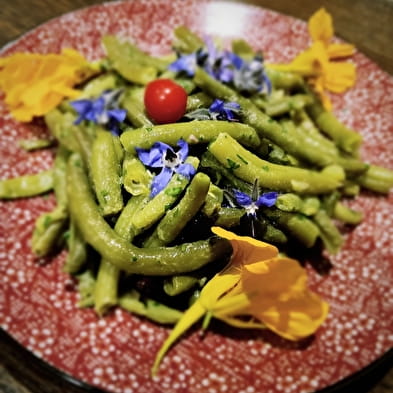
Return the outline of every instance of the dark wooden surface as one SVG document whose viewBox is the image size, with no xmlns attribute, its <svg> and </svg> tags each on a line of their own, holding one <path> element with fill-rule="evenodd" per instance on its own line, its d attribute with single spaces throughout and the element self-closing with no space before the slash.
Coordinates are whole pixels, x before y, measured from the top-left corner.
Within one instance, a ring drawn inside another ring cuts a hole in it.
<svg viewBox="0 0 393 393">
<path fill-rule="evenodd" d="M 255 4 L 306 20 L 318 7 L 325 6 L 333 16 L 336 35 L 356 45 L 358 49 L 374 61 L 383 69 L 393 75 L 393 0 L 245 0 L 244 3 Z M 17 38 L 25 32 L 46 21 L 67 12 L 99 3 L 97 0 L 0 0 L 0 47 Z M 60 392 L 71 393 L 70 387 L 66 388 L 56 375 L 52 375 L 50 371 L 41 368 L 37 366 L 31 367 L 31 360 L 25 352 L 20 352 L 1 335 L 0 340 L 0 393 L 29 393 L 33 391 L 43 391 L 45 385 L 45 392 Z M 393 393 L 393 371 L 389 372 L 375 387 L 371 387 L 388 369 L 390 365 L 385 363 L 384 367 L 378 371 L 372 371 L 368 376 L 370 388 L 365 388 L 371 393 Z M 41 380 L 42 388 L 37 389 L 31 386 Z M 358 393 L 358 390 L 348 389 L 348 393 Z"/>
</svg>

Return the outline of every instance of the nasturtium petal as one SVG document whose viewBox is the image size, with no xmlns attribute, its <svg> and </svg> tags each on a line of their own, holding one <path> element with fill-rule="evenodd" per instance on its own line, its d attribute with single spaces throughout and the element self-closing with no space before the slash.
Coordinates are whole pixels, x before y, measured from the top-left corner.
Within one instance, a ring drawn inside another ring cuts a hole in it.
<svg viewBox="0 0 393 393">
<path fill-rule="evenodd" d="M 310 18 L 308 22 L 308 27 L 309 33 L 313 41 L 321 41 L 326 44 L 328 44 L 334 33 L 333 28 L 332 18 L 330 14 L 323 8 L 321 8 L 313 14 Z"/>
<path fill-rule="evenodd" d="M 293 72 L 304 76 L 313 87 L 320 99 L 325 109 L 329 111 L 333 108 L 330 98 L 325 91 L 326 90 L 336 93 L 342 93 L 354 85 L 356 78 L 356 69 L 355 65 L 351 63 L 335 62 L 332 60 L 339 59 L 353 55 L 357 49 L 353 45 L 344 43 L 332 42 L 334 31 L 332 17 L 323 7 L 310 17 L 308 25 L 309 32 L 312 39 L 312 44 L 306 49 L 299 54 L 288 64 L 270 64 L 268 67 L 276 70 Z"/>
<path fill-rule="evenodd" d="M 88 63 L 81 54 L 71 49 L 63 49 L 62 53 L 54 54 L 16 53 L 0 60 L 0 88 L 5 94 L 5 101 L 11 113 L 16 120 L 27 122 L 36 116 L 42 116 L 58 105 L 65 97 L 73 98 L 80 93 L 72 87 L 95 73 L 97 69 Z"/>
<path fill-rule="evenodd" d="M 328 45 L 327 50 L 328 57 L 331 59 L 335 59 L 347 57 L 352 56 L 356 51 L 356 50 L 355 46 L 351 44 L 341 43 L 332 43 Z"/>
<path fill-rule="evenodd" d="M 172 345 L 193 325 L 200 319 L 202 318 L 206 311 L 203 307 L 199 302 L 195 302 L 191 307 L 187 309 L 183 315 L 177 323 L 164 343 L 157 354 L 152 368 L 152 375 L 156 374 L 160 363 L 167 352 Z"/>
<path fill-rule="evenodd" d="M 325 82 L 325 86 L 331 91 L 337 93 L 341 93 L 345 91 L 350 87 L 354 85 L 356 81 L 356 70 L 354 64 L 346 62 L 334 63 L 330 62 L 326 67 Z"/>
<path fill-rule="evenodd" d="M 211 227 L 212 232 L 219 236 L 230 240 L 233 248 L 233 252 L 231 260 L 232 264 L 251 264 L 266 259 L 273 258 L 278 255 L 278 249 L 272 245 L 247 236 L 239 236 L 231 232 L 219 227 Z"/>
<path fill-rule="evenodd" d="M 243 291 L 252 294 L 249 311 L 256 318 L 264 323 L 267 327 L 281 336 L 290 340 L 297 340 L 313 334 L 326 318 L 329 307 L 327 303 L 307 288 L 307 272 L 297 261 L 289 258 L 273 258 L 265 262 L 268 267 L 268 272 L 264 274 L 254 274 L 251 269 L 245 266 L 242 282 Z"/>
</svg>

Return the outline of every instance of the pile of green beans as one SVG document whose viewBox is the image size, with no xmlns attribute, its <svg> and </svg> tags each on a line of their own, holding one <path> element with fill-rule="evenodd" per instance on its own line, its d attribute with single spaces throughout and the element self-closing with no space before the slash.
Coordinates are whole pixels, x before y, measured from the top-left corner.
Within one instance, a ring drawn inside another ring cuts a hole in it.
<svg viewBox="0 0 393 393">
<path fill-rule="evenodd" d="M 281 252 L 290 254 L 293 247 L 309 250 L 322 246 L 331 254 L 337 253 L 344 242 L 336 224 L 356 225 L 362 221 L 362 213 L 351 209 L 347 202 L 364 189 L 387 194 L 393 185 L 393 171 L 363 162 L 359 157 L 360 135 L 342 124 L 331 112 L 327 112 L 300 76 L 266 69 L 274 90 L 269 94 L 245 95 L 213 78 L 201 68 L 197 68 L 193 77 L 168 72 L 168 66 L 176 57 L 157 58 L 143 52 L 132 44 L 107 35 L 103 40 L 106 56 L 101 62 L 101 72 L 82 86 L 81 98 L 96 98 L 109 89 L 123 89 L 119 105 L 128 112 L 120 137 L 99 126 L 85 121 L 76 126 L 76 114 L 66 100 L 44 117 L 52 137 L 35 144 L 25 140 L 21 145 L 29 149 L 45 148 L 57 141 L 57 152 L 53 168 L 44 172 L 0 181 L 0 199 L 32 197 L 54 190 L 57 203 L 54 209 L 37 218 L 32 238 L 32 251 L 39 257 L 50 255 L 65 247 L 68 251 L 63 270 L 79 278 L 80 306 L 93 307 L 99 315 L 103 315 L 116 305 L 160 323 L 176 323 L 183 309 L 195 300 L 204 284 L 228 262 L 233 249 L 228 241 L 211 235 L 210 227 L 216 224 L 241 234 L 245 233 L 250 217 L 244 208 L 236 203 L 233 192 L 238 190 L 252 195 L 253 185 L 258 184 L 259 192 L 276 191 L 279 195 L 273 207 L 260 207 L 257 217 L 259 239 L 278 246 Z M 146 114 L 143 101 L 145 84 L 159 77 L 172 78 L 188 92 L 186 114 L 200 108 L 208 108 L 215 99 L 237 102 L 241 108 L 239 121 L 211 120 L 189 121 L 186 116 L 176 123 L 155 125 Z M 195 168 L 196 174 L 191 179 L 175 173 L 166 187 L 154 197 L 150 197 L 150 184 L 154 175 L 138 158 L 137 148 L 150 149 L 158 140 L 175 147 L 181 138 L 191 146 L 187 162 Z M 175 32 L 174 48 L 181 53 L 190 53 L 204 46 L 203 41 L 185 27 L 179 27 Z M 246 60 L 255 55 L 245 41 L 235 39 L 231 49 Z"/>
</svg>

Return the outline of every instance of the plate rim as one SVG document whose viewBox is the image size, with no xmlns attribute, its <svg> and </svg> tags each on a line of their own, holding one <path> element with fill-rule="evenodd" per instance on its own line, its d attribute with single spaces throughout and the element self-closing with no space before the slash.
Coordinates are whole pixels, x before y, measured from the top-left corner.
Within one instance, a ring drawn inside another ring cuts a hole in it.
<svg viewBox="0 0 393 393">
<path fill-rule="evenodd" d="M 19 343 L 15 337 L 0 326 L 0 342 L 11 347 L 16 350 L 22 352 L 26 359 L 25 364 L 29 366 L 29 359 L 37 363 L 44 371 L 62 379 L 64 383 L 69 384 L 73 388 L 81 388 L 80 392 L 106 393 L 110 392 L 94 386 L 73 376 L 42 359 L 26 347 Z M 364 380 L 370 380 L 370 376 L 375 375 L 379 376 L 375 381 L 376 384 L 393 366 L 393 347 L 386 352 L 371 363 L 354 373 L 339 380 L 333 384 L 313 393 L 346 393 L 348 388 L 354 389 L 353 383 L 357 383 L 359 387 L 365 385 Z M 82 12 L 87 9 L 105 7 L 105 5 L 119 4 L 128 2 L 129 0 L 106 0 L 103 2 L 84 6 L 50 18 L 38 24 L 32 28 L 22 33 L 9 42 L 0 47 L 0 56 L 19 41 L 30 34 L 32 34 L 38 29 L 47 24 L 55 21 L 59 18 L 78 12 Z M 225 0 L 210 0 L 209 2 L 227 3 L 230 4 L 237 3 L 247 7 L 257 7 L 283 15 L 306 23 L 306 21 L 288 14 L 270 9 L 264 6 L 259 6 L 257 2 L 248 2 Z M 393 78 L 391 74 L 379 66 L 377 62 L 361 52 L 362 55 L 377 66 L 379 70 L 385 73 Z M 6 366 L 8 356 L 1 354 L 0 359 L 2 364 Z M 45 393 L 40 385 L 37 390 L 31 390 L 35 392 Z M 364 390 L 357 390 L 357 393 L 362 393 Z M 2 351 L 6 354 L 12 352 Z M 67 390 L 68 393 L 75 392 L 71 391 Z M 372 388 L 374 384 L 368 388 Z"/>
</svg>

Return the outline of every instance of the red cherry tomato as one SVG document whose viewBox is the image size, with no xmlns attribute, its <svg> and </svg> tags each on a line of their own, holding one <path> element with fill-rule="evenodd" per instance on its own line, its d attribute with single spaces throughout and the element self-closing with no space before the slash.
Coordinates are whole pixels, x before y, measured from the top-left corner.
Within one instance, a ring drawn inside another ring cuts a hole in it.
<svg viewBox="0 0 393 393">
<path fill-rule="evenodd" d="M 144 102 L 146 111 L 150 119 L 159 124 L 170 123 L 175 122 L 181 118 L 185 113 L 187 101 L 187 93 L 180 85 L 169 79 L 157 79 L 147 84 L 145 89 Z"/>
</svg>

